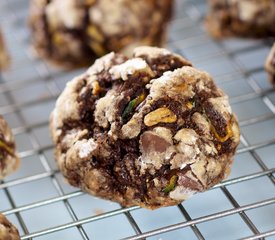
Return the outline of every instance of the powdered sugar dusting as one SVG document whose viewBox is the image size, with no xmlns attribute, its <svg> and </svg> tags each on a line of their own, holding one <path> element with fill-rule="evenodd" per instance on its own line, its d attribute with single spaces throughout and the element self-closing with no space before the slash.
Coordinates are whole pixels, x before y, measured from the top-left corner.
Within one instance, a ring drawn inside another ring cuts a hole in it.
<svg viewBox="0 0 275 240">
<path fill-rule="evenodd" d="M 93 139 L 89 139 L 88 141 L 81 144 L 79 151 L 79 157 L 81 158 L 85 158 L 89 156 L 91 152 L 95 150 L 97 146 L 97 144 L 95 143 Z"/>
<path fill-rule="evenodd" d="M 145 61 L 143 59 L 139 58 L 133 58 L 135 59 L 131 59 L 122 64 L 112 67 L 109 72 L 112 74 L 115 79 L 117 79 L 122 78 L 124 81 L 128 79 L 128 75 L 132 75 L 136 72 L 144 69 L 149 68 L 149 67 Z"/>
<path fill-rule="evenodd" d="M 181 201 L 185 200 L 189 198 L 197 192 L 197 191 L 186 188 L 182 186 L 179 186 L 175 188 L 176 189 L 169 193 L 170 198 L 180 201 Z"/>
</svg>

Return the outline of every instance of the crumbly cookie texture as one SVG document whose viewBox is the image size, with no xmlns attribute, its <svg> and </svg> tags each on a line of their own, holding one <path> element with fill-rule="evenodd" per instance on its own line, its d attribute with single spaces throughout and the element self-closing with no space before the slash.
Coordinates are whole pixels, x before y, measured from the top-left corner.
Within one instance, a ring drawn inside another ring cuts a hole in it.
<svg viewBox="0 0 275 240">
<path fill-rule="evenodd" d="M 275 88 L 275 41 L 269 53 L 265 63 L 265 68 L 269 76 L 270 81 L 273 85 Z"/>
<path fill-rule="evenodd" d="M 139 47 L 134 50 L 133 56 L 129 59 L 120 54 L 111 53 L 99 59 L 89 68 L 87 72 L 68 83 L 65 89 L 58 99 L 50 119 L 50 127 L 55 146 L 55 156 L 60 169 L 69 183 L 80 188 L 93 195 L 116 201 L 125 206 L 138 205 L 150 209 L 177 204 L 194 194 L 208 189 L 222 180 L 229 174 L 233 156 L 239 141 L 239 128 L 235 116 L 232 112 L 228 102 L 228 98 L 215 84 L 210 75 L 193 67 L 190 62 L 178 55 L 172 53 L 165 49 L 149 47 Z"/>
<path fill-rule="evenodd" d="M 0 32 L 0 70 L 3 70 L 7 68 L 9 64 L 10 61 L 9 56 L 5 47 L 3 36 L 1 30 Z"/>
<path fill-rule="evenodd" d="M 14 171 L 18 168 L 20 162 L 18 157 L 15 151 L 15 144 L 14 137 L 7 123 L 0 114 L 0 179 L 2 179 Z"/>
<path fill-rule="evenodd" d="M 275 37 L 275 28 L 274 24 L 275 20 L 275 0 L 261 0 L 263 1 L 255 0 L 208 0 L 209 8 L 209 12 L 206 18 L 206 26 L 209 33 L 215 38 L 222 38 L 231 36 L 248 37 L 260 38 L 269 37 Z"/>
<path fill-rule="evenodd" d="M 171 15 L 174 0 L 148 0 L 144 1 L 114 0 L 85 0 L 81 1 L 75 0 L 32 0 L 29 20 L 33 38 L 33 44 L 39 55 L 53 62 L 66 68 L 74 68 L 82 66 L 89 66 L 96 58 L 112 51 L 118 52 L 119 51 L 125 54 L 131 53 L 133 48 L 142 45 L 160 46 L 164 43 L 166 36 L 166 27 Z"/>
<path fill-rule="evenodd" d="M 18 231 L 14 225 L 9 222 L 5 216 L 0 213 L 0 239 L 3 240 L 20 240 L 19 232 Z"/>
</svg>

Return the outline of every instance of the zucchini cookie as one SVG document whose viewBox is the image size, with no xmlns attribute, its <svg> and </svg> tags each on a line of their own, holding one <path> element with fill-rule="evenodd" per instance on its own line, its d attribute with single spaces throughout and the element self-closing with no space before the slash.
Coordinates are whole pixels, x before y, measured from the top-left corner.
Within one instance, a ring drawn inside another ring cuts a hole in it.
<svg viewBox="0 0 275 240">
<path fill-rule="evenodd" d="M 275 37 L 275 0 L 208 0 L 209 7 L 209 11 L 208 15 L 206 19 L 206 26 L 209 33 L 215 38 L 222 38 L 232 36 L 247 37 L 260 38 L 271 37 Z"/>
<path fill-rule="evenodd" d="M 173 0 L 114 0 L 85 0 L 81 1 L 75 0 L 32 0 L 29 20 L 33 38 L 33 44 L 39 55 L 53 62 L 66 68 L 76 68 L 82 66 L 90 66 L 97 57 L 102 56 L 112 51 L 127 53 L 137 46 L 144 45 L 161 46 L 164 42 L 166 34 L 166 27 L 172 12 Z"/>
<path fill-rule="evenodd" d="M 20 162 L 18 157 L 15 151 L 15 144 L 14 137 L 7 123 L 0 114 L 0 180 L 14 171 L 18 168 Z"/>
<path fill-rule="evenodd" d="M 20 240 L 19 232 L 18 231 L 14 225 L 9 222 L 5 216 L 0 213 L 0 239 L 3 240 Z"/>
<path fill-rule="evenodd" d="M 273 85 L 275 88 L 275 41 L 273 45 L 273 46 L 270 51 L 266 60 L 265 64 L 265 68 L 269 76 L 270 81 Z"/>
<path fill-rule="evenodd" d="M 209 74 L 194 68 L 190 62 L 178 55 L 172 53 L 165 49 L 150 47 L 139 47 L 134 49 L 133 57 L 129 59 L 121 54 L 111 53 L 99 59 L 83 74 L 68 82 L 65 89 L 58 99 L 50 119 L 50 127 L 53 140 L 55 144 L 55 156 L 60 169 L 64 176 L 70 184 L 96 196 L 119 202 L 123 206 L 137 205 L 150 209 L 177 204 L 198 192 L 204 191 L 223 180 L 229 174 L 233 156 L 239 141 L 239 127 L 235 116 L 232 112 L 228 102 L 228 97 L 217 87 Z"/>
<path fill-rule="evenodd" d="M 0 70 L 6 69 L 8 66 L 10 61 L 9 56 L 5 47 L 3 36 L 0 28 Z"/>
</svg>

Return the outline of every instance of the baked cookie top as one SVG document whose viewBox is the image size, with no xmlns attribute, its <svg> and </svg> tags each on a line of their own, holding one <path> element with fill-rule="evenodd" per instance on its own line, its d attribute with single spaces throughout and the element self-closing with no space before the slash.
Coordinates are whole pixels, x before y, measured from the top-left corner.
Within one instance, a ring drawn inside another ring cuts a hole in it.
<svg viewBox="0 0 275 240">
<path fill-rule="evenodd" d="M 15 226 L 9 222 L 5 216 L 0 213 L 0 239 L 3 240 L 20 240 L 19 233 Z"/>
<path fill-rule="evenodd" d="M 209 74 L 194 68 L 190 62 L 178 55 L 172 53 L 165 49 L 150 47 L 139 47 L 134 50 L 131 60 L 120 54 L 111 53 L 99 59 L 89 68 L 87 72 L 68 83 L 65 89 L 58 99 L 50 120 L 52 137 L 56 146 L 55 152 L 58 165 L 66 178 L 72 185 L 80 187 L 84 190 L 95 195 L 120 202 L 124 206 L 138 205 L 149 208 L 155 208 L 179 203 L 197 192 L 204 191 L 222 180 L 229 173 L 233 155 L 239 142 L 239 128 L 235 117 L 228 102 L 228 97 L 217 87 Z"/>
<path fill-rule="evenodd" d="M 0 114 L 0 179 L 2 179 L 9 174 L 17 169 L 19 165 L 19 160 L 17 155 L 15 151 L 15 144 L 14 137 L 7 123 Z"/>
</svg>

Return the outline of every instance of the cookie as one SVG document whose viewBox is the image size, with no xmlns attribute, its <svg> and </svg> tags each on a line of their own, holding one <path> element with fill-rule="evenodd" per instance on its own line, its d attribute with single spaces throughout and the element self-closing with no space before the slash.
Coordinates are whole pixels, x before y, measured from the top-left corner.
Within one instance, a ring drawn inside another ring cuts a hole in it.
<svg viewBox="0 0 275 240">
<path fill-rule="evenodd" d="M 222 38 L 231 36 L 246 37 L 260 38 L 271 37 L 275 37 L 275 0 L 266 0 L 262 1 L 256 0 L 208 0 L 209 10 L 208 14 L 206 18 L 206 26 L 209 33 L 215 38 Z"/>
<path fill-rule="evenodd" d="M 20 240 L 20 238 L 19 233 L 15 226 L 9 222 L 5 216 L 0 213 L 0 240 Z"/>
<path fill-rule="evenodd" d="M 55 157 L 59 167 L 64 176 L 71 185 L 78 187 L 93 195 L 118 202 L 123 206 L 137 205 L 150 209 L 177 204 L 198 192 L 205 191 L 222 180 L 229 174 L 233 156 L 239 141 L 239 128 L 236 118 L 229 105 L 227 96 L 217 87 L 209 74 L 194 68 L 190 62 L 178 55 L 172 53 L 165 49 L 150 47 L 139 47 L 134 50 L 133 56 L 129 59 L 123 55 L 111 53 L 99 59 L 83 74 L 68 82 L 66 88 L 59 97 L 50 118 L 50 127 L 53 140 L 55 144 Z"/>
<path fill-rule="evenodd" d="M 275 41 L 273 45 L 273 46 L 270 51 L 266 60 L 265 64 L 265 68 L 269 76 L 270 81 L 273 85 L 275 88 Z"/>
<path fill-rule="evenodd" d="M 4 40 L 0 29 L 0 70 L 3 70 L 7 68 L 9 64 L 9 57 L 7 51 L 5 47 Z"/>
<path fill-rule="evenodd" d="M 0 180 L 14 171 L 18 168 L 20 162 L 18 157 L 15 151 L 15 144 L 14 137 L 7 123 L 0 114 Z"/>
<path fill-rule="evenodd" d="M 90 66 L 96 58 L 112 51 L 125 53 L 131 52 L 134 47 L 141 45 L 147 45 L 160 46 L 164 43 L 166 32 L 166 25 L 171 16 L 173 0 L 150 0 L 146 1 L 142 0 L 131 1 L 125 0 L 85 0 L 81 1 L 73 0 L 32 0 L 30 12 L 30 24 L 33 40 L 33 44 L 39 55 L 62 67 L 69 68 L 76 68 L 82 66 Z"/>
</svg>

